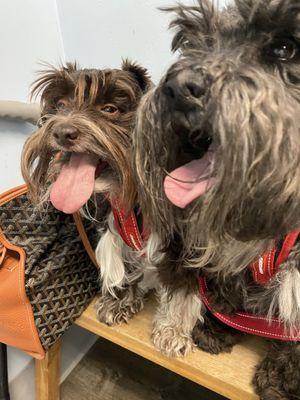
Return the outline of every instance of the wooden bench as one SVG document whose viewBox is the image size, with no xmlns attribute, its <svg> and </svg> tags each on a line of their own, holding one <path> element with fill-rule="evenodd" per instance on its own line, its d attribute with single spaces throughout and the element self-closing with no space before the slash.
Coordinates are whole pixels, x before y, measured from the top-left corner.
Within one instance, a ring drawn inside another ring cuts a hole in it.
<svg viewBox="0 0 300 400">
<path fill-rule="evenodd" d="M 255 366 L 265 354 L 265 341 L 254 337 L 245 337 L 241 344 L 234 347 L 232 353 L 214 356 L 199 350 L 184 358 L 171 359 L 164 356 L 154 349 L 150 338 L 153 315 L 155 311 L 155 300 L 150 298 L 143 311 L 138 314 L 127 324 L 110 327 L 98 322 L 95 315 L 93 302 L 76 322 L 76 324 L 91 332 L 131 351 L 182 376 L 232 400 L 258 400 L 253 390 L 251 383 Z M 36 400 L 59 400 L 59 379 L 60 345 L 56 344 L 49 352 L 44 360 L 36 362 L 36 381 L 37 393 Z"/>
<path fill-rule="evenodd" d="M 239 345 L 235 346 L 231 354 L 224 354 L 217 356 L 212 356 L 199 350 L 184 359 L 168 359 L 154 349 L 150 339 L 152 321 L 155 307 L 154 300 L 147 302 L 145 309 L 131 320 L 128 325 L 124 324 L 120 326 L 110 327 L 99 323 L 96 319 L 92 303 L 76 322 L 80 326 L 170 370 L 220 394 L 234 400 L 251 400 L 258 399 L 254 393 L 251 384 L 254 367 L 262 357 L 265 351 L 264 341 L 256 338 L 248 337 Z M 59 400 L 60 343 L 58 342 L 47 354 L 45 359 L 41 361 L 36 361 L 36 400 Z M 32 122 L 36 122 L 40 114 L 38 105 L 27 105 L 22 103 L 0 102 L 0 117 L 11 117 Z"/>
</svg>

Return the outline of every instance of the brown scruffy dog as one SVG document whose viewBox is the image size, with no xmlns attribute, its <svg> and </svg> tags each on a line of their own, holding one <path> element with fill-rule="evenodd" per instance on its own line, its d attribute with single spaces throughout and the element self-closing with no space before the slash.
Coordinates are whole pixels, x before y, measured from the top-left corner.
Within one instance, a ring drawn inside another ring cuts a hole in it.
<svg viewBox="0 0 300 400">
<path fill-rule="evenodd" d="M 136 109 L 143 94 L 150 86 L 150 80 L 146 70 L 136 64 L 125 61 L 121 69 L 78 69 L 74 63 L 58 69 L 54 68 L 44 71 L 33 87 L 33 95 L 41 94 L 42 115 L 39 128 L 27 141 L 24 147 L 22 158 L 22 171 L 32 199 L 41 206 L 51 201 L 56 208 L 66 213 L 73 213 L 83 208 L 85 215 L 93 218 L 88 202 L 91 197 L 95 211 L 104 207 L 103 197 L 101 202 L 96 194 L 100 193 L 113 204 L 127 204 L 123 215 L 134 206 L 136 199 L 136 191 L 131 172 L 131 137 Z M 121 246 L 126 247 L 119 238 L 114 222 L 113 213 L 110 213 L 106 226 L 106 231 L 103 235 L 96 250 L 96 256 L 100 266 L 103 293 L 97 304 L 97 312 L 100 320 L 110 324 L 124 320 L 142 307 L 141 294 L 134 285 L 143 275 L 142 269 L 143 263 L 130 264 L 127 270 L 120 260 Z"/>
<path fill-rule="evenodd" d="M 300 214 L 300 0 L 235 0 L 235 4 L 221 11 L 208 0 L 200 0 L 196 7 L 179 6 L 172 9 L 177 15 L 172 25 L 176 30 L 173 47 L 181 52 L 178 60 L 169 70 L 158 86 L 146 95 L 140 108 L 134 137 L 135 163 L 140 189 L 140 201 L 153 228 L 160 236 L 173 264 L 161 263 L 158 267 L 163 294 L 155 321 L 153 334 L 155 345 L 167 355 L 178 355 L 178 349 L 185 353 L 191 336 L 198 347 L 213 353 L 230 350 L 239 337 L 238 330 L 268 337 L 271 341 L 268 355 L 257 368 L 254 381 L 257 392 L 263 400 L 300 399 L 300 242 L 299 238 Z M 198 308 L 193 295 L 203 302 Z M 182 342 L 183 329 L 187 340 Z"/>
</svg>

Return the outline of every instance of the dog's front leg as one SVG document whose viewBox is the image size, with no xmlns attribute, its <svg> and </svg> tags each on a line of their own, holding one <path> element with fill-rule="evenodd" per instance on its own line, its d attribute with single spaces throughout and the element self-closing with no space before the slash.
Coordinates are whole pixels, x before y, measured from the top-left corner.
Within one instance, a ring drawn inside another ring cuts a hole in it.
<svg viewBox="0 0 300 400">
<path fill-rule="evenodd" d="M 110 325 L 117 324 L 128 321 L 131 317 L 142 309 L 144 305 L 145 290 L 139 286 L 143 278 L 143 271 L 141 267 L 141 262 L 133 260 L 130 262 L 130 250 L 115 229 L 112 215 L 109 216 L 108 221 L 109 228 L 102 237 L 96 249 L 96 257 L 100 267 L 101 293 L 96 301 L 95 308 L 99 321 Z M 129 260 L 129 262 L 125 264 L 124 259 Z"/>
<path fill-rule="evenodd" d="M 202 318 L 201 315 L 203 309 L 203 305 L 196 291 L 189 292 L 183 287 L 171 292 L 166 289 L 166 287 L 162 287 L 158 292 L 159 300 L 159 306 L 154 319 L 154 323 L 152 337 L 154 344 L 157 349 L 168 357 L 179 356 L 185 356 L 192 350 L 194 346 L 192 338 L 192 331 L 198 320 Z"/>
</svg>

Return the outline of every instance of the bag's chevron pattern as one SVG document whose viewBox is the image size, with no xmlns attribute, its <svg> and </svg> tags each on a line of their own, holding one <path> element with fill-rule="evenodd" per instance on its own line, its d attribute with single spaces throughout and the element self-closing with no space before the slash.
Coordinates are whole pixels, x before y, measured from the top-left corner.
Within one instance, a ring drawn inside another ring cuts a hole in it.
<svg viewBox="0 0 300 400">
<path fill-rule="evenodd" d="M 10 242 L 24 249 L 26 253 L 25 280 L 26 284 L 25 289 L 32 306 L 36 325 L 38 330 L 41 342 L 46 351 L 70 326 L 78 316 L 82 313 L 99 289 L 98 284 L 98 272 L 90 260 L 82 243 L 72 216 L 57 212 L 50 204 L 47 210 L 43 211 L 36 210 L 27 199 L 27 195 L 23 195 L 12 200 L 0 207 L 0 226 L 6 237 Z M 84 221 L 85 229 L 93 247 L 95 248 L 99 235 L 94 222 Z"/>
</svg>

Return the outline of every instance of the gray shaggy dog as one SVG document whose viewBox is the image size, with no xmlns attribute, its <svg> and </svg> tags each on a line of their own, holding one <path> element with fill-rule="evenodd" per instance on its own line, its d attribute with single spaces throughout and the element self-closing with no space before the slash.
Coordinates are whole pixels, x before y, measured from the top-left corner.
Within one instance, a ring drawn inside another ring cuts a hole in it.
<svg viewBox="0 0 300 400">
<path fill-rule="evenodd" d="M 273 331 L 266 336 L 271 339 L 269 353 L 257 368 L 253 382 L 262 400 L 300 399 L 300 242 L 299 238 L 300 214 L 300 0 L 235 0 L 235 4 L 221 11 L 209 0 L 199 0 L 194 7 L 179 5 L 169 9 L 177 14 L 172 26 L 176 31 L 172 48 L 180 51 L 179 60 L 172 65 L 158 86 L 146 95 L 140 108 L 134 138 L 134 163 L 140 194 L 140 203 L 152 229 L 163 239 L 162 248 L 171 262 L 159 263 L 158 268 L 161 285 L 160 305 L 154 323 L 153 337 L 156 347 L 169 356 L 187 353 L 192 347 L 192 339 L 197 346 L 212 353 L 230 350 L 240 337 L 239 332 L 222 323 L 216 314 L 234 318 L 246 315 L 260 316 Z M 279 324 L 283 331 L 278 335 Z"/>
</svg>

